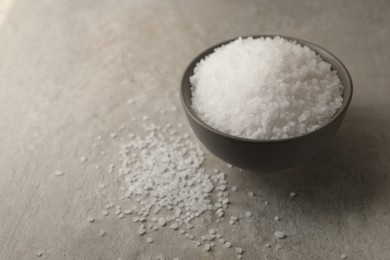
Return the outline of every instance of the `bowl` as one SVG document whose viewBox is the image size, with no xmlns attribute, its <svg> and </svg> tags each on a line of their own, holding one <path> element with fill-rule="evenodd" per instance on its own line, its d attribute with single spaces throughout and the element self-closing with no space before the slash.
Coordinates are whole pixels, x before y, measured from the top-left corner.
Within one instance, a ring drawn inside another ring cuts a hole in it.
<svg viewBox="0 0 390 260">
<path fill-rule="evenodd" d="M 187 118 L 193 131 L 202 144 L 213 154 L 226 162 L 238 167 L 254 171 L 265 172 L 270 172 L 285 169 L 304 162 L 321 152 L 334 137 L 344 118 L 351 100 L 353 91 L 353 86 L 351 78 L 346 68 L 338 58 L 325 49 L 307 41 L 291 37 L 276 35 L 257 35 L 255 36 L 246 36 L 241 38 L 251 37 L 255 38 L 266 37 L 274 37 L 278 36 L 289 40 L 293 40 L 300 44 L 308 47 L 316 53 L 325 61 L 331 64 L 333 70 L 336 70 L 344 88 L 342 95 L 344 100 L 342 106 L 329 122 L 314 131 L 295 137 L 273 140 L 260 140 L 244 138 L 227 134 L 213 128 L 201 120 L 191 106 L 191 84 L 189 79 L 193 74 L 194 69 L 197 63 L 206 56 L 214 51 L 214 49 L 237 39 L 237 38 L 222 42 L 207 49 L 200 54 L 189 64 L 184 73 L 181 84 L 180 92 L 182 104 Z"/>
</svg>

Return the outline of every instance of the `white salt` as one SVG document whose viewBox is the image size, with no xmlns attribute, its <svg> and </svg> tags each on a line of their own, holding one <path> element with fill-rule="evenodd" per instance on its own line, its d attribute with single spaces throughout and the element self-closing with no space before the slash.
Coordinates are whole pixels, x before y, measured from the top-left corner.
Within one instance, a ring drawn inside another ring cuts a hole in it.
<svg viewBox="0 0 390 260">
<path fill-rule="evenodd" d="M 214 52 L 198 63 L 194 70 L 194 74 L 190 77 L 192 96 L 192 107 L 201 119 L 209 125 L 223 132 L 236 136 L 254 139 L 280 139 L 297 136 L 313 131 L 328 122 L 342 105 L 343 99 L 341 95 L 343 88 L 336 72 L 322 58 L 309 48 L 279 37 L 254 39 L 250 37 L 244 39 L 240 38 L 230 43 L 215 49 Z"/>
<path fill-rule="evenodd" d="M 57 176 L 63 176 L 64 174 L 64 172 L 60 170 L 58 170 L 54 172 L 54 175 Z"/>
<path fill-rule="evenodd" d="M 275 231 L 274 236 L 279 239 L 282 239 L 286 237 L 285 233 L 281 231 Z"/>
</svg>

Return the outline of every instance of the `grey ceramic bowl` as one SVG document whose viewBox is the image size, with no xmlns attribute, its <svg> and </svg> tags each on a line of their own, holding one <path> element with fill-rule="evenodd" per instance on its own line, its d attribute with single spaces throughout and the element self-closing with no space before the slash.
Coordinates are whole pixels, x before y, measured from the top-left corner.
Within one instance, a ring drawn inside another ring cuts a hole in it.
<svg viewBox="0 0 390 260">
<path fill-rule="evenodd" d="M 286 39 L 295 41 L 308 47 L 321 56 L 324 60 L 332 65 L 332 69 L 336 70 L 344 88 L 343 93 L 344 102 L 341 108 L 327 124 L 316 130 L 300 136 L 296 137 L 277 140 L 260 140 L 248 139 L 230 135 L 219 131 L 209 126 L 201 120 L 191 106 L 191 85 L 189 79 L 193 74 L 194 68 L 199 61 L 207 55 L 213 52 L 215 48 L 225 44 L 236 39 L 232 39 L 221 43 L 211 47 L 200 54 L 191 62 L 185 71 L 181 84 L 181 98 L 186 116 L 194 132 L 204 146 L 212 153 L 221 159 L 233 165 L 246 169 L 257 171 L 266 172 L 284 169 L 303 162 L 311 158 L 320 152 L 332 139 L 335 135 L 341 124 L 351 100 L 353 90 L 352 81 L 346 68 L 338 58 L 326 50 L 312 43 L 300 39 L 283 36 L 279 36 Z M 250 36 L 254 38 L 265 37 L 276 37 L 276 35 L 257 35 L 259 36 Z"/>
</svg>

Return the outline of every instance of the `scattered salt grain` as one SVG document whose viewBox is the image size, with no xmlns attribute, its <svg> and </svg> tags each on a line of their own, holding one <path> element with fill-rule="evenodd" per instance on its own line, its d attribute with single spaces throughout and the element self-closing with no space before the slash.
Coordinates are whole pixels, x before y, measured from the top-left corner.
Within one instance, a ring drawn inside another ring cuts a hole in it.
<svg viewBox="0 0 390 260">
<path fill-rule="evenodd" d="M 117 133 L 114 132 L 110 134 L 111 139 L 112 138 L 116 138 L 117 137 Z"/>
<path fill-rule="evenodd" d="M 179 226 L 178 225 L 177 223 L 174 223 L 170 225 L 170 228 L 174 230 L 177 230 Z"/>
<path fill-rule="evenodd" d="M 294 198 L 297 194 L 294 192 L 292 192 L 289 194 L 291 198 Z"/>
<path fill-rule="evenodd" d="M 82 162 L 86 162 L 88 160 L 86 156 L 82 156 L 81 158 L 80 156 L 80 161 Z"/>
<path fill-rule="evenodd" d="M 265 243 L 265 247 L 270 248 L 271 248 L 271 244 L 269 243 Z"/>
<path fill-rule="evenodd" d="M 139 235 L 144 235 L 146 232 L 144 224 L 142 224 L 139 228 L 137 232 L 138 232 Z"/>
<path fill-rule="evenodd" d="M 277 244 L 275 247 L 276 250 L 278 251 L 283 247 L 279 244 Z"/>
<path fill-rule="evenodd" d="M 194 70 L 194 74 L 190 77 L 192 96 L 192 107 L 201 119 L 211 126 L 221 131 L 237 136 L 255 139 L 281 139 L 301 135 L 315 130 L 331 119 L 343 103 L 341 81 L 331 66 L 312 50 L 295 42 L 280 37 L 255 39 L 249 38 L 241 38 L 215 49 L 214 52 L 198 63 Z"/>
<path fill-rule="evenodd" d="M 239 247 L 236 247 L 235 250 L 236 253 L 241 254 L 243 253 L 243 249 Z"/>
<path fill-rule="evenodd" d="M 41 250 L 37 250 L 39 251 L 35 252 L 35 254 L 38 258 L 39 257 L 43 256 L 44 252 Z"/>
<path fill-rule="evenodd" d="M 150 237 L 147 237 L 146 240 L 148 243 L 152 243 L 153 241 L 154 240 Z"/>
<path fill-rule="evenodd" d="M 108 216 L 109 214 L 110 213 L 106 210 L 103 210 L 102 213 L 104 216 Z"/>
<path fill-rule="evenodd" d="M 100 236 L 103 236 L 107 233 L 103 230 L 101 230 L 99 233 Z"/>
<path fill-rule="evenodd" d="M 132 214 L 132 210 L 131 209 L 127 209 L 123 211 L 123 214 L 128 215 Z"/>
<path fill-rule="evenodd" d="M 347 258 L 346 254 L 342 253 L 344 254 L 341 254 L 340 258 L 342 259 L 346 259 Z"/>
<path fill-rule="evenodd" d="M 164 217 L 160 217 L 158 220 L 158 224 L 161 226 L 165 226 L 166 225 L 166 221 Z"/>
<path fill-rule="evenodd" d="M 238 190 L 237 186 L 232 186 L 232 190 L 234 191 L 238 191 Z"/>
<path fill-rule="evenodd" d="M 280 219 L 280 217 L 279 216 L 275 216 L 274 219 L 275 221 L 279 221 Z"/>
<path fill-rule="evenodd" d="M 59 170 L 58 170 L 54 172 L 54 175 L 57 176 L 63 176 L 64 174 L 64 172 Z"/>
<path fill-rule="evenodd" d="M 106 187 L 106 185 L 102 183 L 100 184 L 98 184 L 98 188 L 101 189 L 107 188 Z"/>
<path fill-rule="evenodd" d="M 248 196 L 253 197 L 254 197 L 254 193 L 252 192 L 248 192 Z"/>
<path fill-rule="evenodd" d="M 230 248 L 232 246 L 231 242 L 225 242 L 224 246 L 228 248 Z"/>
<path fill-rule="evenodd" d="M 211 245 L 207 243 L 206 243 L 203 248 L 203 250 L 207 252 L 210 251 L 211 247 Z"/>
<path fill-rule="evenodd" d="M 245 215 L 247 216 L 245 217 L 252 217 L 252 213 L 248 211 L 247 211 Z"/>
<path fill-rule="evenodd" d="M 92 217 L 88 217 L 87 220 L 89 223 L 92 223 L 96 220 Z"/>
<path fill-rule="evenodd" d="M 284 239 L 286 236 L 284 232 L 280 231 L 275 231 L 274 236 L 279 239 Z"/>
</svg>

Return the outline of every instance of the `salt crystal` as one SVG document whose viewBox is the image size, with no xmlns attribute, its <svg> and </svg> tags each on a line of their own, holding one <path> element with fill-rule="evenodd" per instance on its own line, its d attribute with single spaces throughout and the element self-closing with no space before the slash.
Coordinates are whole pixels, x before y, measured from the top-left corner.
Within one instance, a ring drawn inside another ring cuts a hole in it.
<svg viewBox="0 0 390 260">
<path fill-rule="evenodd" d="M 207 252 L 210 251 L 211 247 L 211 245 L 207 243 L 206 243 L 203 248 L 203 250 Z"/>
<path fill-rule="evenodd" d="M 286 237 L 285 233 L 281 231 L 275 231 L 274 234 L 275 237 L 279 239 L 282 239 Z"/>
<path fill-rule="evenodd" d="M 250 197 L 254 197 L 254 193 L 252 192 L 248 192 L 248 194 Z"/>
<path fill-rule="evenodd" d="M 96 220 L 92 217 L 88 217 L 87 220 L 90 224 L 91 223 L 95 221 Z"/>
<path fill-rule="evenodd" d="M 194 226 L 192 224 L 188 224 L 186 225 L 187 229 L 192 229 Z"/>
<path fill-rule="evenodd" d="M 208 233 L 214 235 L 216 232 L 214 229 L 211 229 L 207 232 L 210 232 Z"/>
<path fill-rule="evenodd" d="M 80 161 L 82 162 L 86 162 L 87 161 L 87 157 L 86 156 L 82 156 L 81 158 L 80 156 Z"/>
<path fill-rule="evenodd" d="M 225 242 L 224 246 L 228 248 L 229 248 L 233 245 L 229 242 Z"/>
<path fill-rule="evenodd" d="M 142 235 L 146 233 L 145 226 L 142 224 L 139 228 L 137 232 L 138 232 L 139 235 Z"/>
<path fill-rule="evenodd" d="M 232 190 L 235 191 L 239 190 L 238 189 L 237 186 L 232 186 Z"/>
<path fill-rule="evenodd" d="M 64 172 L 59 170 L 58 170 L 54 172 L 54 175 L 57 176 L 63 176 L 64 174 Z"/>
<path fill-rule="evenodd" d="M 238 247 L 236 247 L 235 250 L 236 253 L 241 254 L 242 254 L 243 250 L 242 248 Z"/>
<path fill-rule="evenodd" d="M 108 216 L 109 214 L 110 213 L 106 210 L 103 210 L 102 213 L 104 216 Z"/>
<path fill-rule="evenodd" d="M 34 254 L 38 257 L 39 257 L 43 256 L 44 252 L 41 250 L 38 251 Z"/>
<path fill-rule="evenodd" d="M 112 138 L 116 138 L 117 137 L 117 133 L 114 132 L 110 134 L 111 139 Z"/>
<path fill-rule="evenodd" d="M 270 243 L 266 243 L 265 246 L 265 247 L 270 248 L 271 248 L 271 244 Z"/>
<path fill-rule="evenodd" d="M 291 198 L 294 198 L 296 195 L 296 193 L 294 192 L 292 192 L 289 194 Z"/>
<path fill-rule="evenodd" d="M 158 224 L 161 226 L 165 226 L 166 225 L 166 221 L 164 217 L 160 217 L 158 220 Z"/>
<path fill-rule="evenodd" d="M 105 235 L 105 231 L 103 230 L 102 229 L 99 233 L 100 236 L 104 236 Z"/>
<path fill-rule="evenodd" d="M 154 240 L 150 237 L 147 237 L 146 240 L 148 243 L 152 243 L 153 241 Z"/>
<path fill-rule="evenodd" d="M 177 230 L 179 226 L 178 225 L 177 223 L 174 223 L 170 225 L 170 228 L 174 230 Z"/>
<path fill-rule="evenodd" d="M 246 217 L 251 217 L 252 215 L 252 213 L 248 211 L 246 213 Z"/>
<path fill-rule="evenodd" d="M 275 247 L 276 250 L 278 251 L 283 247 L 279 244 L 277 244 Z"/>
<path fill-rule="evenodd" d="M 340 258 L 342 259 L 346 259 L 347 258 L 346 254 L 342 253 L 344 254 L 341 254 Z"/>
<path fill-rule="evenodd" d="M 275 216 L 274 219 L 275 221 L 279 221 L 280 220 L 279 216 Z"/>
<path fill-rule="evenodd" d="M 101 189 L 107 188 L 106 187 L 106 185 L 102 183 L 100 184 L 98 184 L 98 188 Z"/>
<path fill-rule="evenodd" d="M 123 211 L 123 214 L 127 215 L 132 214 L 132 210 L 131 209 L 127 209 Z"/>
</svg>

